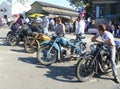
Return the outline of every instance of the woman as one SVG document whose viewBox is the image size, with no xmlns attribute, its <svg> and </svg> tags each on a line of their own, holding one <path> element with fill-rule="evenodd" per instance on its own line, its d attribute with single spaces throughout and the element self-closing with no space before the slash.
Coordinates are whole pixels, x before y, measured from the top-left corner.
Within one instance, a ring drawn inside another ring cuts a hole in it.
<svg viewBox="0 0 120 89">
<path fill-rule="evenodd" d="M 57 24 L 55 28 L 55 32 L 57 36 L 65 36 L 65 26 L 62 22 L 60 18 L 57 18 L 56 20 L 56 24 Z"/>
</svg>

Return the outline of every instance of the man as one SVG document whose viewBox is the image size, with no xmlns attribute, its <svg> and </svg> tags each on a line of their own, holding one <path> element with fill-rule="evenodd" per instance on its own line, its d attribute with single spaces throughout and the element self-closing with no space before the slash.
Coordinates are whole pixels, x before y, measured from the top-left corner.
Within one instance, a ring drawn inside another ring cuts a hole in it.
<svg viewBox="0 0 120 89">
<path fill-rule="evenodd" d="M 16 22 L 19 26 L 23 26 L 24 24 L 24 19 L 23 15 L 20 14 L 19 17 Z"/>
<path fill-rule="evenodd" d="M 45 16 L 44 15 L 42 23 L 43 31 L 44 34 L 48 35 L 49 22 L 48 18 Z"/>
<path fill-rule="evenodd" d="M 82 16 L 78 16 L 77 21 L 78 19 L 78 24 L 75 32 L 76 36 L 76 40 L 78 40 L 78 37 L 84 35 L 85 27 L 85 22 Z"/>
<path fill-rule="evenodd" d="M 116 53 L 114 52 L 116 51 L 115 48 L 114 38 L 112 34 L 110 32 L 106 31 L 106 26 L 104 24 L 100 24 L 98 27 L 98 33 L 94 36 L 93 36 L 91 40 L 97 42 L 102 42 L 103 44 L 109 46 L 107 47 L 110 53 L 110 58 L 112 66 L 113 73 L 114 79 L 115 82 L 118 83 L 120 82 L 117 75 L 117 70 L 115 60 Z M 102 39 L 102 41 L 97 40 L 97 39 L 100 35 Z"/>
<path fill-rule="evenodd" d="M 51 18 L 50 21 L 50 30 L 53 31 L 54 31 L 54 28 L 55 22 L 53 18 Z"/>
<path fill-rule="evenodd" d="M 42 26 L 41 28 L 42 20 L 38 15 L 36 15 L 34 20 L 36 27 L 35 25 L 37 32 L 41 33 L 42 31 L 41 30 Z"/>
<path fill-rule="evenodd" d="M 57 35 L 58 36 L 64 36 L 65 34 L 65 27 L 63 23 L 62 23 L 60 18 L 57 18 L 56 20 L 56 24 L 57 24 L 55 28 L 55 32 Z"/>
</svg>

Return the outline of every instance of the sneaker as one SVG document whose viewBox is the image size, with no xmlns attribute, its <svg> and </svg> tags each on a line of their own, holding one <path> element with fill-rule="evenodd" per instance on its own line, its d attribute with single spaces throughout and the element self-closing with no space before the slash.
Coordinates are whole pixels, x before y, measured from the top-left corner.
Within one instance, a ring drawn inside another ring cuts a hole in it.
<svg viewBox="0 0 120 89">
<path fill-rule="evenodd" d="M 114 79 L 114 82 L 118 84 L 120 83 L 120 81 L 118 77 Z"/>
</svg>

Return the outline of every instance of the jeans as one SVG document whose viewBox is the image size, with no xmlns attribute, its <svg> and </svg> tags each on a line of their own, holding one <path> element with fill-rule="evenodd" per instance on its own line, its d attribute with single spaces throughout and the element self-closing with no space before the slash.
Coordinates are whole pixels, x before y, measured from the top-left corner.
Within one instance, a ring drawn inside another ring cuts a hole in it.
<svg viewBox="0 0 120 89">
<path fill-rule="evenodd" d="M 112 69 L 114 78 L 118 77 L 117 76 L 117 70 L 115 61 L 116 55 L 116 51 L 115 46 L 111 46 L 107 47 L 110 53 L 110 60 L 112 65 Z"/>
<path fill-rule="evenodd" d="M 43 33 L 47 35 L 48 35 L 48 27 L 44 27 L 43 29 Z"/>
</svg>

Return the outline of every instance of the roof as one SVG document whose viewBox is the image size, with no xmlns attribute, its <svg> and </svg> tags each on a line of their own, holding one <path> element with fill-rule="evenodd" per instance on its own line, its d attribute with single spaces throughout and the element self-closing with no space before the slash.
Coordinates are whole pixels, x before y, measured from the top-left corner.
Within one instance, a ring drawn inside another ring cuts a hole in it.
<svg viewBox="0 0 120 89">
<path fill-rule="evenodd" d="M 48 3 L 40 1 L 35 1 L 32 5 L 35 3 L 39 3 L 44 6 L 57 8 L 67 10 L 77 12 L 76 10 L 65 7 L 61 6 Z"/>
<path fill-rule="evenodd" d="M 56 14 L 57 12 L 57 15 L 61 15 L 70 16 L 78 16 L 78 13 L 70 12 L 66 12 L 62 13 L 64 12 L 55 11 L 55 12 L 51 10 L 45 10 L 45 12 L 53 14 Z"/>
</svg>

